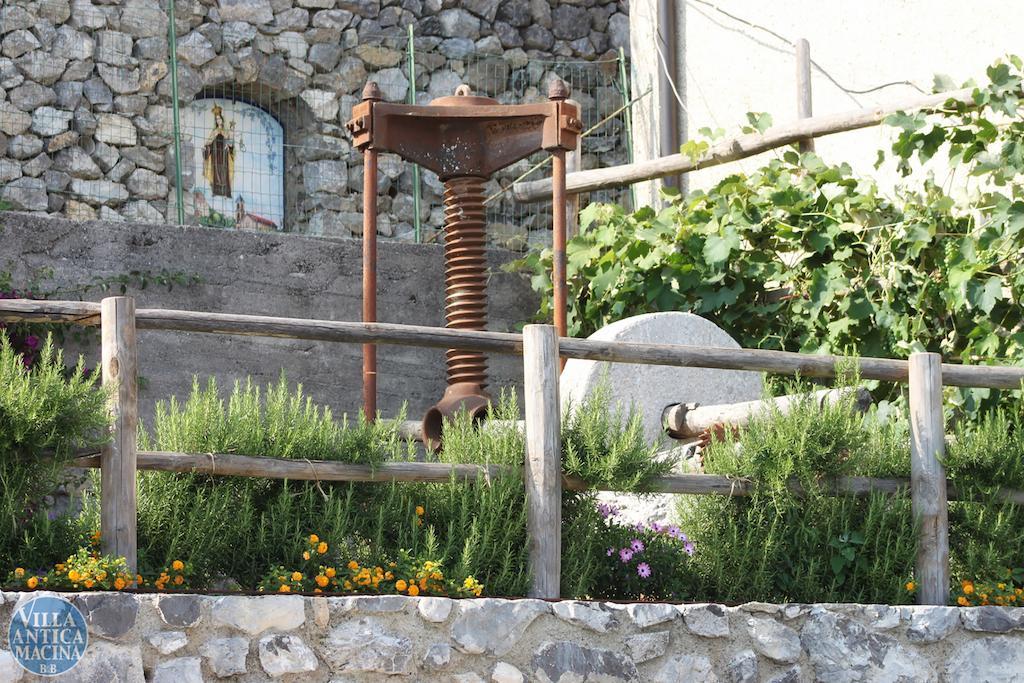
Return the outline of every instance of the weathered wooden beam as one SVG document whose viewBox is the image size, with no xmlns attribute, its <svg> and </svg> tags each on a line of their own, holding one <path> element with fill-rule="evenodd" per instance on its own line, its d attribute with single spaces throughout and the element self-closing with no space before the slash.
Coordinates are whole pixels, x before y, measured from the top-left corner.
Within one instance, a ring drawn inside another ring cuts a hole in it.
<svg viewBox="0 0 1024 683">
<path fill-rule="evenodd" d="M 391 344 L 435 348 L 453 348 L 516 355 L 523 355 L 522 335 L 510 333 L 462 330 L 383 323 L 365 323 L 157 309 L 138 309 L 136 313 L 136 329 L 182 331 L 249 336 L 262 336 L 338 342 Z M 851 361 L 856 363 L 861 378 L 904 383 L 908 382 L 908 363 L 904 360 L 865 357 L 853 359 L 840 356 L 753 349 L 739 349 L 562 338 L 559 343 L 560 357 L 617 362 L 757 371 L 778 374 L 799 374 L 804 377 L 833 378 L 848 368 Z M 62 302 L 0 299 L 0 320 L 30 322 L 67 322 L 90 325 L 99 304 L 84 302 Z M 944 385 L 1018 390 L 1024 380 L 1024 367 L 942 364 L 942 378 Z"/>
<path fill-rule="evenodd" d="M 101 468 L 100 515 L 101 546 L 104 554 L 124 557 L 133 573 L 137 566 L 137 489 L 136 485 L 137 461 L 138 417 L 137 383 L 138 367 L 135 321 L 135 301 L 129 297 L 112 297 L 103 299 L 101 306 L 102 381 L 104 386 L 110 388 L 108 407 L 111 417 L 111 439 L 102 449 L 100 457 Z"/>
<path fill-rule="evenodd" d="M 910 358 L 909 401 L 912 509 L 915 520 L 919 526 L 915 575 L 919 587 L 918 604 L 946 605 L 949 592 L 949 557 L 947 483 L 941 460 L 945 450 L 942 392 L 941 357 L 934 353 L 913 353 Z"/>
<path fill-rule="evenodd" d="M 754 401 L 706 406 L 691 404 L 672 404 L 663 410 L 663 424 L 667 433 L 674 438 L 681 439 L 697 437 L 716 425 L 744 426 L 754 417 L 770 410 L 777 410 L 783 414 L 787 414 L 796 406 L 809 399 L 819 407 L 830 405 L 849 398 L 855 394 L 855 407 L 863 413 L 870 405 L 872 399 L 867 389 L 850 387 L 838 389 L 825 389 L 806 394 L 789 395 Z"/>
<path fill-rule="evenodd" d="M 643 181 L 686 173 L 723 164 L 756 155 L 780 147 L 810 139 L 878 125 L 889 115 L 902 111 L 912 111 L 940 107 L 950 100 L 960 103 L 972 104 L 973 87 L 959 90 L 903 100 L 888 105 L 802 119 L 770 128 L 763 133 L 744 134 L 722 140 L 712 145 L 708 151 L 696 159 L 684 154 L 673 154 L 646 161 L 579 172 L 567 175 L 566 190 L 568 195 L 622 187 Z M 551 179 L 517 182 L 513 187 L 513 195 L 517 201 L 526 203 L 541 201 L 551 196 Z"/>
<path fill-rule="evenodd" d="M 529 596 L 536 598 L 558 598 L 560 590 L 561 550 L 561 462 L 559 380 L 560 373 L 557 330 L 552 325 L 527 325 L 524 329 L 524 383 L 526 434 L 525 482 L 528 525 L 530 568 L 532 579 Z"/>
</svg>

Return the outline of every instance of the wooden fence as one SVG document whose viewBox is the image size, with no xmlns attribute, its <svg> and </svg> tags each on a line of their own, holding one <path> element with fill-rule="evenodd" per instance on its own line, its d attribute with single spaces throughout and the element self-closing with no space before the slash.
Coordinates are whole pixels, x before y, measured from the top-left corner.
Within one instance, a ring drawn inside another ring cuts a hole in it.
<svg viewBox="0 0 1024 683">
<path fill-rule="evenodd" d="M 100 453 L 78 457 L 72 465 L 101 468 L 101 532 L 104 552 L 125 556 L 134 568 L 136 560 L 136 473 L 139 469 L 302 480 L 373 482 L 389 481 L 434 482 L 502 475 L 501 467 L 461 464 L 394 462 L 375 467 L 339 462 L 296 460 L 228 454 L 204 454 L 137 451 L 137 330 L 167 330 L 362 343 L 454 348 L 524 356 L 526 455 L 525 474 L 533 597 L 558 598 L 560 579 L 561 523 L 561 489 L 586 490 L 589 484 L 561 472 L 559 379 L 561 358 L 757 371 L 813 377 L 834 377 L 850 367 L 852 360 L 830 355 L 558 338 L 552 325 L 526 325 L 523 335 L 376 323 L 360 323 L 154 309 L 136 309 L 132 297 L 110 297 L 100 303 L 23 300 L 0 300 L 0 320 L 8 322 L 67 323 L 101 327 L 103 383 L 115 386 L 110 398 L 113 437 Z M 911 494 L 913 511 L 920 521 L 916 574 L 921 604 L 946 604 L 949 589 L 947 501 L 957 496 L 947 483 L 941 461 L 944 450 L 942 385 L 1018 389 L 1024 380 L 1024 368 L 943 364 L 937 353 L 914 353 L 909 361 L 871 358 L 855 359 L 862 378 L 909 383 L 911 480 L 844 477 L 822 483 L 832 495 Z M 658 477 L 646 489 L 653 492 L 749 496 L 755 482 L 716 475 L 687 474 Z M 1000 491 L 1008 502 L 1024 504 L 1024 491 Z"/>
</svg>

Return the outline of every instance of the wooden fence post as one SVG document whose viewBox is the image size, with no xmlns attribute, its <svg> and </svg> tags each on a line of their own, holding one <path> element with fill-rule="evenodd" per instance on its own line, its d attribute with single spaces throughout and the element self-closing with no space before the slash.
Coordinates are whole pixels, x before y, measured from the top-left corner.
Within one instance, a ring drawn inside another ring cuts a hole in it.
<svg viewBox="0 0 1024 683">
<path fill-rule="evenodd" d="M 913 353 L 909 360 L 909 400 L 911 439 L 911 484 L 912 508 L 915 519 L 920 525 L 916 564 L 919 604 L 947 605 L 949 591 L 948 509 L 946 479 L 944 469 L 939 460 L 944 455 L 944 432 L 942 400 L 941 355 L 934 353 Z"/>
<path fill-rule="evenodd" d="M 525 480 L 532 581 L 528 596 L 538 598 L 559 598 L 561 558 L 561 478 L 559 378 L 558 339 L 555 327 L 548 325 L 526 325 L 523 332 L 524 382 L 526 429 L 526 449 Z"/>
<path fill-rule="evenodd" d="M 132 572 L 137 568 L 137 494 L 136 483 L 138 411 L 137 404 L 137 358 L 135 312 L 135 300 L 130 297 L 110 297 L 101 300 L 102 384 L 112 387 L 108 405 L 112 419 L 111 440 L 103 449 L 101 455 L 101 547 L 104 554 L 125 557 Z"/>
</svg>

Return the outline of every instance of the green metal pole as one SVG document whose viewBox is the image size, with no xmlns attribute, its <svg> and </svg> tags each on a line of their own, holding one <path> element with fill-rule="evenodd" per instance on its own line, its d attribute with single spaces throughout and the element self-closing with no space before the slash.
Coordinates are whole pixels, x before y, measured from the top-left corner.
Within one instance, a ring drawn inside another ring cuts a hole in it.
<svg viewBox="0 0 1024 683">
<path fill-rule="evenodd" d="M 177 71 L 175 14 L 175 0 L 168 0 L 169 22 L 168 36 L 169 44 L 169 67 L 171 79 L 171 85 L 173 120 L 174 155 L 175 161 L 175 189 L 177 209 L 178 224 L 181 225 L 185 223 L 184 214 L 182 175 L 181 146 L 179 112 L 179 101 Z"/>
<path fill-rule="evenodd" d="M 620 46 L 618 50 L 618 61 L 620 81 L 620 87 L 624 105 L 627 105 L 624 111 L 624 121 L 628 162 L 632 164 L 634 160 L 632 138 L 632 117 L 631 113 L 632 107 L 629 82 L 624 48 Z M 630 189 L 631 209 L 636 210 L 636 199 L 634 186 L 630 184 Z"/>
<path fill-rule="evenodd" d="M 414 186 L 413 190 L 414 212 L 414 238 L 416 243 L 421 243 L 421 183 L 420 168 L 418 164 L 413 164 L 413 180 Z M 409 77 L 410 83 L 408 99 L 410 104 L 416 105 L 416 74 L 414 40 L 414 29 L 411 23 L 408 27 L 408 47 Z"/>
</svg>

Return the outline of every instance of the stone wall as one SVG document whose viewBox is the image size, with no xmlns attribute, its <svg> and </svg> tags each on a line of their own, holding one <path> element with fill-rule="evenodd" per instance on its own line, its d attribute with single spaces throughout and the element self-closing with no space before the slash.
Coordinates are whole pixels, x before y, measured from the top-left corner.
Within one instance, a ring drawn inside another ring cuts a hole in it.
<svg viewBox="0 0 1024 683">
<path fill-rule="evenodd" d="M 285 230 L 328 236 L 347 236 L 361 233 L 361 162 L 343 127 L 367 79 L 377 79 L 387 100 L 403 102 L 413 86 L 421 103 L 451 93 L 461 81 L 505 103 L 544 100 L 547 80 L 563 74 L 553 60 L 606 60 L 589 71 L 574 96 L 583 103 L 588 124 L 622 105 L 622 95 L 609 85 L 616 76 L 615 49 L 629 44 L 626 0 L 586 0 L 566 4 L 551 0 L 401 0 L 177 0 L 175 16 L 179 100 L 183 106 L 202 96 L 240 99 L 268 110 L 285 126 Z M 0 198 L 22 211 L 58 213 L 79 219 L 177 222 L 167 14 L 165 0 L 7 0 L 0 11 Z M 413 233 L 412 168 L 387 156 L 381 160 L 379 230 L 383 236 L 411 239 Z M 625 162 L 621 121 L 615 120 L 585 145 L 585 167 Z M 421 218 L 434 229 L 442 224 L 441 187 L 435 176 L 424 174 Z M 497 237 L 522 245 L 527 227 L 545 228 L 531 213 L 497 227 Z M 409 24 L 416 29 L 417 83 L 409 84 L 405 49 Z M 195 222 L 191 170 L 186 163 L 182 180 L 185 215 Z M 182 159 L 192 159 L 188 131 L 183 131 Z M 524 161 L 505 173 L 508 180 L 527 168 Z M 511 205 L 504 199 L 490 207 L 499 211 Z M 488 187 L 489 194 L 501 188 L 496 179 Z"/>
<path fill-rule="evenodd" d="M 155 284 L 131 292 L 140 308 L 164 308 L 355 321 L 361 318 L 361 245 L 360 241 L 148 224 L 84 222 L 9 212 L 0 214 L 0 271 L 11 270 L 17 283 L 27 283 L 33 273 L 52 268 L 51 287 L 72 287 L 136 271 L 180 271 L 201 278 L 198 285 L 167 289 Z M 361 350 L 360 345 L 151 331 L 139 333 L 140 373 L 144 380 L 139 396 L 144 417 L 152 414 L 154 401 L 188 394 L 193 375 L 217 377 L 223 390 L 250 374 L 261 384 L 276 380 L 282 368 L 316 400 L 332 407 L 337 415 L 356 412 L 361 404 Z M 443 326 L 443 258 L 440 246 L 393 243 L 380 243 L 378 270 L 378 318 L 383 322 Z M 417 418 L 444 393 L 444 350 L 382 345 L 379 350 L 379 409 L 390 417 L 408 400 L 411 418 Z M 496 249 L 490 253 L 489 330 L 512 331 L 536 312 L 537 301 L 524 277 L 502 272 L 499 266 L 512 255 Z M 491 361 L 491 387 L 520 386 L 523 366 L 519 357 L 493 355 Z M 99 362 L 98 348 L 88 349 L 91 364 Z M 92 290 L 86 297 L 96 301 L 105 294 Z"/>
<path fill-rule="evenodd" d="M 728 608 L 717 605 L 622 604 L 564 601 L 382 597 L 218 596 L 93 593 L 70 597 L 87 618 L 90 645 L 73 676 L 84 683 L 103 682 L 197 683 L 206 680 L 376 681 L 393 680 L 518 683 L 522 681 L 559 682 L 690 682 L 771 683 L 877 681 L 973 683 L 1021 680 L 1024 674 L 1024 610 L 1007 608 L 899 607 L 850 605 L 775 605 L 754 603 Z M 6 628 L 0 636 L 0 678 L 7 681 L 23 680 L 8 648 Z M 34 593 L 0 593 L 2 623 L 9 623 L 19 603 Z"/>
</svg>

